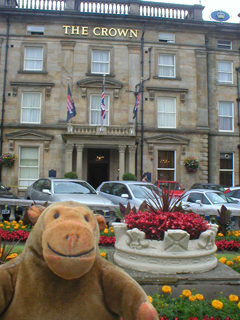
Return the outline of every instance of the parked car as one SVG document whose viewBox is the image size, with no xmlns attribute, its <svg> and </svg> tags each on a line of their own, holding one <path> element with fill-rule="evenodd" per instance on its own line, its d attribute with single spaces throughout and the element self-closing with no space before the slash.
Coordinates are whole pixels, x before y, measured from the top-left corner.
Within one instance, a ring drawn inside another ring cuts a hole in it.
<svg viewBox="0 0 240 320">
<path fill-rule="evenodd" d="M 113 202 L 97 194 L 96 190 L 88 183 L 84 180 L 68 179 L 46 178 L 36 180 L 31 186 L 30 185 L 27 189 L 24 196 L 25 199 L 38 200 L 53 202 L 64 201 L 75 201 L 86 205 L 90 204 L 97 205 L 113 205 Z M 98 213 L 103 213 L 108 223 L 110 219 L 110 215 L 108 211 L 106 212 L 98 211 Z"/>
<path fill-rule="evenodd" d="M 224 192 L 226 196 L 231 197 L 231 198 L 240 202 L 240 186 L 234 186 L 236 187 L 231 187 L 226 190 L 224 191 L 226 192 Z"/>
<path fill-rule="evenodd" d="M 15 195 L 11 192 L 10 191 L 11 188 L 9 187 L 5 187 L 0 181 L 0 198 L 14 199 L 18 199 L 19 197 Z"/>
<path fill-rule="evenodd" d="M 158 188 L 162 189 L 166 188 L 168 190 L 170 187 L 170 195 L 174 194 L 173 195 L 174 198 L 178 198 L 184 194 L 184 190 L 180 184 L 176 181 L 171 181 L 159 180 L 155 182 L 155 184 Z"/>
<path fill-rule="evenodd" d="M 231 198 L 225 195 L 223 192 L 219 191 L 204 189 L 193 189 L 186 192 L 180 200 L 181 203 L 184 209 L 189 209 L 192 211 L 202 215 L 216 215 L 218 209 L 219 211 L 223 204 L 227 209 L 231 210 L 233 216 L 236 214 L 238 217 L 240 214 L 240 204 Z"/>
<path fill-rule="evenodd" d="M 196 183 L 192 185 L 190 189 L 203 189 L 214 190 L 224 192 L 225 190 L 226 189 L 222 186 L 217 184 L 207 183 Z"/>
<path fill-rule="evenodd" d="M 99 194 L 100 195 L 110 200 L 115 204 L 119 204 L 120 203 L 126 206 L 129 201 L 131 207 L 135 206 L 138 209 L 141 204 L 144 200 L 149 199 L 152 195 L 152 191 L 160 191 L 154 184 L 146 182 L 132 181 L 105 181 L 100 184 L 100 186 L 96 189 Z"/>
</svg>

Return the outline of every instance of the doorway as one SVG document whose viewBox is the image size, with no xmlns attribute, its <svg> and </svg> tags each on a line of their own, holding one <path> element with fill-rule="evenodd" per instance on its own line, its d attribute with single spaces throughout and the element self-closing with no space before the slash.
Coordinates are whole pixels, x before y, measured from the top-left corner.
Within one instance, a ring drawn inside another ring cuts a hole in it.
<svg viewBox="0 0 240 320">
<path fill-rule="evenodd" d="M 109 149 L 88 149 L 88 170 L 87 181 L 95 188 L 96 188 L 104 181 L 108 181 L 109 179 L 109 170 L 110 154 Z"/>
</svg>

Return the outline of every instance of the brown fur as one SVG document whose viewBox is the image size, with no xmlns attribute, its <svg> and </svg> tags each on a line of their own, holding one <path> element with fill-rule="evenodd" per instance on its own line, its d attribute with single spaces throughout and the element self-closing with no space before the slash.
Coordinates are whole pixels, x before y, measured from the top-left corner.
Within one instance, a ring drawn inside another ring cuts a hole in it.
<svg viewBox="0 0 240 320">
<path fill-rule="evenodd" d="M 100 257 L 98 247 L 99 235 L 98 218 L 86 206 L 73 202 L 60 202 L 50 206 L 42 212 L 27 241 L 23 252 L 20 256 L 0 267 L 0 320 L 54 320 L 58 319 L 67 320 L 113 320 L 122 318 L 126 320 L 157 320 L 158 316 L 156 311 L 150 303 L 144 291 L 133 279 L 117 267 Z"/>
</svg>

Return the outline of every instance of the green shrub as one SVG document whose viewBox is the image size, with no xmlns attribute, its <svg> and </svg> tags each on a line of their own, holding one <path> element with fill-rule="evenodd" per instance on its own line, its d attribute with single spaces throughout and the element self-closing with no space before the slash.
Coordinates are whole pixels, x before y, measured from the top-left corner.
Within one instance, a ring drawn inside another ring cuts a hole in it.
<svg viewBox="0 0 240 320">
<path fill-rule="evenodd" d="M 67 172 L 64 174 L 64 178 L 73 179 L 78 179 L 78 175 L 74 172 Z"/>
<path fill-rule="evenodd" d="M 123 173 L 122 180 L 133 181 L 137 181 L 137 178 L 134 174 L 130 173 L 125 173 L 124 175 Z"/>
</svg>

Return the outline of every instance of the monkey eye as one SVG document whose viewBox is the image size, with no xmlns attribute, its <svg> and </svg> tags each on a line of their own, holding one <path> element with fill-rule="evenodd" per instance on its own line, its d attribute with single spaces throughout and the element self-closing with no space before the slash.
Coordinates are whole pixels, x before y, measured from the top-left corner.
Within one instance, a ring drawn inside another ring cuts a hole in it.
<svg viewBox="0 0 240 320">
<path fill-rule="evenodd" d="M 85 219 L 88 223 L 89 221 L 89 220 L 87 216 L 84 216 Z"/>
<path fill-rule="evenodd" d="M 56 220 L 59 216 L 59 213 L 57 211 L 54 215 L 54 217 Z"/>
</svg>

